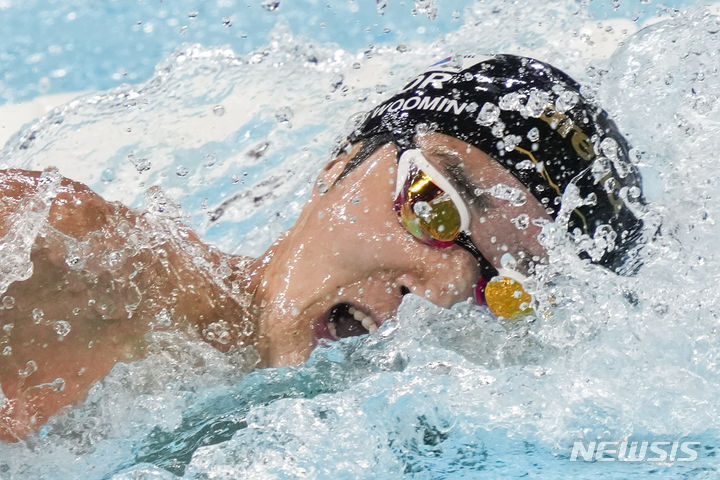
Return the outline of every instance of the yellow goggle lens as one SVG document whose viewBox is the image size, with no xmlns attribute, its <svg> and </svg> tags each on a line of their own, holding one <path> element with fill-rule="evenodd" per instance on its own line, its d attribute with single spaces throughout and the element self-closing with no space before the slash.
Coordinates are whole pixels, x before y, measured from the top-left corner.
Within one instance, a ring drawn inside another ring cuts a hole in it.
<svg viewBox="0 0 720 480">
<path fill-rule="evenodd" d="M 403 224 L 413 235 L 419 238 L 429 237 L 432 239 L 447 242 L 453 241 L 460 234 L 461 224 L 460 214 L 456 205 L 445 192 L 432 182 L 431 178 L 420 170 L 414 177 L 407 191 L 407 198 L 401 207 L 400 214 Z"/>
<path fill-rule="evenodd" d="M 494 314 L 508 319 L 513 320 L 532 312 L 531 303 L 532 298 L 530 294 L 525 291 L 520 283 L 512 279 L 505 277 L 496 277 L 485 286 L 485 299 L 488 306 Z"/>
</svg>

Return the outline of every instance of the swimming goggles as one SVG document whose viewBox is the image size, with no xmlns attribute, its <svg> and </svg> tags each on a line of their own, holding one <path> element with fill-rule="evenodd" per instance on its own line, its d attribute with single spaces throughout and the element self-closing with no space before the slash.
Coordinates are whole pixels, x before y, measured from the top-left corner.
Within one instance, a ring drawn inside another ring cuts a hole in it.
<svg viewBox="0 0 720 480">
<path fill-rule="evenodd" d="M 458 245 L 473 255 L 480 269 L 480 276 L 475 285 L 475 300 L 478 305 L 487 305 L 495 315 L 509 319 L 515 319 L 532 312 L 532 297 L 525 290 L 522 285 L 526 279 L 519 273 L 506 269 L 497 270 L 481 253 L 470 237 L 469 229 L 471 217 L 467 206 L 458 192 L 447 178 L 428 162 L 419 149 L 410 149 L 402 152 L 398 164 L 394 208 L 402 225 L 417 239 L 433 247 L 442 248 Z"/>
</svg>

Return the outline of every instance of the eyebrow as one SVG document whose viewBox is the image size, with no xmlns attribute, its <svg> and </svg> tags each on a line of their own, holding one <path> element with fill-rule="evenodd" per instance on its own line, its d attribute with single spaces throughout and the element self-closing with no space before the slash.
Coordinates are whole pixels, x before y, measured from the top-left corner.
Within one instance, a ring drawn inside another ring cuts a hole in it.
<svg viewBox="0 0 720 480">
<path fill-rule="evenodd" d="M 430 154 L 439 159 L 444 171 L 448 174 L 460 191 L 465 194 L 466 200 L 470 206 L 480 209 L 489 207 L 491 203 L 488 195 L 484 193 L 483 189 L 477 185 L 473 183 L 462 168 L 463 160 L 460 156 L 448 151 L 439 150 L 431 150 Z M 478 190 L 481 192 L 479 195 Z"/>
</svg>

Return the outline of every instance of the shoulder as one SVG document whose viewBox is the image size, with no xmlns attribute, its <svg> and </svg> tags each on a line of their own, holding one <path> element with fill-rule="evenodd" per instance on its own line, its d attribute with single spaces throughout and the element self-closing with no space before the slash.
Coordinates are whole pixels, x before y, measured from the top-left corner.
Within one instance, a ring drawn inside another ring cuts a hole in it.
<svg viewBox="0 0 720 480">
<path fill-rule="evenodd" d="M 47 209 L 48 222 L 57 230 L 72 237 L 79 238 L 105 225 L 110 214 L 126 213 L 130 210 L 118 204 L 106 201 L 84 184 L 61 176 L 55 172 L 45 172 L 16 169 L 0 170 L 0 238 L 10 230 L 14 219 L 38 209 Z"/>
</svg>

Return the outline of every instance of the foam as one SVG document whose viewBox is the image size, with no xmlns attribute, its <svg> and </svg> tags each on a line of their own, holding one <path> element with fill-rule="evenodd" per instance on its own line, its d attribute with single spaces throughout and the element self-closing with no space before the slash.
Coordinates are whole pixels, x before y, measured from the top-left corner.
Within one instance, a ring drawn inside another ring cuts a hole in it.
<svg viewBox="0 0 720 480">
<path fill-rule="evenodd" d="M 717 162 L 720 84 L 713 55 L 719 50 L 716 19 L 700 9 L 680 13 L 633 36 L 618 30 L 623 46 L 592 57 L 595 47 L 583 39 L 566 41 L 557 32 L 596 29 L 595 24 L 573 14 L 577 2 L 562 2 L 542 25 L 519 14 L 546 6 L 538 0 L 516 5 L 497 4 L 500 14 L 470 17 L 459 31 L 433 43 L 375 47 L 368 56 L 314 43 L 279 30 L 276 43 L 254 56 L 228 56 L 226 50 L 198 47 L 171 55 L 147 84 L 88 96 L 35 124 L 35 138 L 10 140 L 0 161 L 38 169 L 54 163 L 79 176 L 109 197 L 142 204 L 143 192 L 152 184 L 161 185 L 203 237 L 233 251 L 258 252 L 296 217 L 318 168 L 328 159 L 330 145 L 352 125 L 327 120 L 369 109 L 433 58 L 482 46 L 546 58 L 578 77 L 615 118 L 636 147 L 635 160 L 653 188 L 650 211 L 664 228 L 643 254 L 645 265 L 635 278 L 620 278 L 581 262 L 552 229 L 545 232 L 552 260 L 545 273 L 552 283 L 539 282 L 538 292 L 553 299 L 552 315 L 517 324 L 500 323 L 482 310 L 460 305 L 446 311 L 408 294 L 395 321 L 384 324 L 379 335 L 349 339 L 316 351 L 306 365 L 245 373 L 235 369 L 243 364 L 190 339 L 171 338 L 149 359 L 119 366 L 91 392 L 90 400 L 53 420 L 26 444 L 0 445 L 0 473 L 38 477 L 155 478 L 292 478 L 501 477 L 566 478 L 649 477 L 680 478 L 717 475 L 716 447 L 720 422 L 720 342 L 716 333 L 720 298 L 713 292 L 720 270 L 717 242 L 720 185 L 713 173 Z M 567 462 L 573 440 L 674 439 L 684 437 L 703 443 L 702 457 L 691 464 Z M 218 222 L 208 222 L 208 213 L 234 195 Z M 249 105 L 249 124 L 223 124 Z M 151 169 L 139 172 L 128 156 L 151 159 Z M 248 207 L 241 201 L 258 190 L 268 194 Z M 90 146 L 86 157 L 72 148 L 77 144 Z M 216 118 L 214 106 L 223 104 L 226 114 Z M 100 145 L 97 135 L 117 129 Z M 190 169 L 184 177 L 175 174 L 179 165 Z M 127 127 L 136 135 L 124 140 Z M 102 176 L 112 166 L 114 178 Z"/>
</svg>

